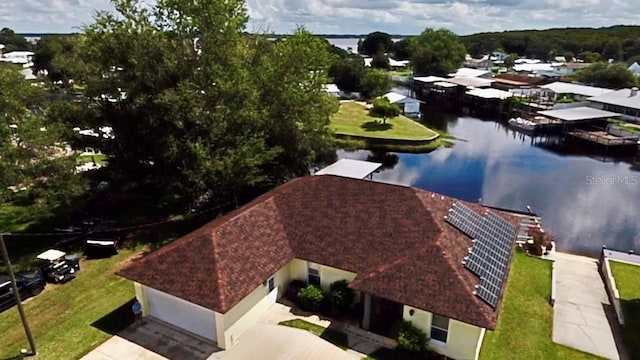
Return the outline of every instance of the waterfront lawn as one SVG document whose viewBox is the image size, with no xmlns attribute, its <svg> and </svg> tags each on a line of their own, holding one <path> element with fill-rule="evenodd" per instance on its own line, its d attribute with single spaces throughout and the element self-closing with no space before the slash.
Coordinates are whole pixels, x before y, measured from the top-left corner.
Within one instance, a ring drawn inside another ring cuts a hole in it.
<svg viewBox="0 0 640 360">
<path fill-rule="evenodd" d="M 343 349 L 348 349 L 348 336 L 344 333 L 337 330 L 323 327 L 309 322 L 301 319 L 294 319 L 280 322 L 279 325 L 280 325 L 306 330 L 319 337 Z"/>
<path fill-rule="evenodd" d="M 103 154 L 95 154 L 93 155 L 81 155 L 77 157 L 77 162 L 80 164 L 91 162 L 95 160 L 95 161 L 98 165 L 103 166 L 107 165 L 108 161 L 107 155 Z"/>
<path fill-rule="evenodd" d="M 119 254 L 108 259 L 82 261 L 81 269 L 76 278 L 68 283 L 60 285 L 48 284 L 44 292 L 37 296 L 26 301 L 24 306 L 29 325 L 35 340 L 38 359 L 77 359 L 87 353 L 133 321 L 128 303 L 134 296 L 132 282 L 114 274 L 123 262 L 141 251 L 141 248 L 122 250 Z M 0 313 L 0 359 L 15 357 L 20 354 L 20 349 L 29 347 L 19 316 L 17 306 Z"/>
<path fill-rule="evenodd" d="M 528 256 L 524 252 L 517 250 L 513 257 L 509 275 L 496 329 L 485 334 L 480 356 L 480 360 L 520 359 L 598 359 L 598 357 L 569 348 L 552 342 L 553 310 L 549 303 L 551 288 L 551 262 Z"/>
<path fill-rule="evenodd" d="M 640 337 L 640 266 L 613 261 L 609 261 L 612 273 L 621 298 L 621 304 L 625 323 L 622 327 L 624 339 L 631 359 L 640 359 L 640 342 L 637 341 Z"/>
<path fill-rule="evenodd" d="M 335 134 L 369 138 L 416 141 L 427 141 L 436 139 L 440 134 L 402 115 L 392 119 L 387 119 L 386 124 L 383 124 L 382 119 L 369 116 L 367 108 L 359 103 L 353 102 L 342 102 L 338 112 L 331 117 L 331 128 L 337 133 Z"/>
</svg>

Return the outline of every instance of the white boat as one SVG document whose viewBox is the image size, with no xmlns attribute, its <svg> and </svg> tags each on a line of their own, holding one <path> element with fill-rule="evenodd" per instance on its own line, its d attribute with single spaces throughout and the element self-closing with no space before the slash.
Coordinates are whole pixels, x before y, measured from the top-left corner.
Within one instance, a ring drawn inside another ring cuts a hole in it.
<svg viewBox="0 0 640 360">
<path fill-rule="evenodd" d="M 520 117 L 515 117 L 517 118 L 510 118 L 508 122 L 511 126 L 530 131 L 534 130 L 537 128 L 538 124 L 530 120 L 524 119 Z"/>
</svg>

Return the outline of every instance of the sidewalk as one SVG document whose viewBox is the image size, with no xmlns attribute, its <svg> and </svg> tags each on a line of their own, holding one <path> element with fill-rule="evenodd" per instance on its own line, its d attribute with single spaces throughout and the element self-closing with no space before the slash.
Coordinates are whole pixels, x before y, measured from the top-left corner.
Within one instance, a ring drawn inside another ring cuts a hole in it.
<svg viewBox="0 0 640 360">
<path fill-rule="evenodd" d="M 555 252 L 550 258 L 555 261 L 555 278 L 556 298 L 554 306 L 553 341 L 560 344 L 613 360 L 626 359 L 624 348 L 620 334 L 620 329 L 615 317 L 615 312 L 609 301 L 603 282 L 598 271 L 596 259 L 563 253 Z"/>
</svg>

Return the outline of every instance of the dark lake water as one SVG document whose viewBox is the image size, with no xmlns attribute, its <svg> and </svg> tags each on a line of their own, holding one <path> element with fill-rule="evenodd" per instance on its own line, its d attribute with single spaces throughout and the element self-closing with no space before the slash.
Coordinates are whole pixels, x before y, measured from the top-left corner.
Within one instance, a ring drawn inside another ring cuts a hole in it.
<svg viewBox="0 0 640 360">
<path fill-rule="evenodd" d="M 472 202 L 482 199 L 482 204 L 525 211 L 527 205 L 542 218 L 543 226 L 552 232 L 559 250 L 597 256 L 602 246 L 625 251 L 632 249 L 640 252 L 640 164 L 633 165 L 633 159 L 614 159 L 595 154 L 587 155 L 582 148 L 570 148 L 552 139 L 534 139 L 517 133 L 494 121 L 427 111 L 424 121 L 427 125 L 444 130 L 458 139 L 453 148 L 442 148 L 427 154 L 397 154 L 362 150 L 350 152 L 339 150 L 338 157 L 385 162 L 385 168 L 374 176 L 375 180 L 421 188 Z"/>
</svg>

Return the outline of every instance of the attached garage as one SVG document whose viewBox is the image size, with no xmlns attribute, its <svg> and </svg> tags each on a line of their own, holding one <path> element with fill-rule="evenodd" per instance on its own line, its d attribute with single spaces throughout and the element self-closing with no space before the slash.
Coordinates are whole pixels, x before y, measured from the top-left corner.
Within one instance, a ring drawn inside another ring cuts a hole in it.
<svg viewBox="0 0 640 360">
<path fill-rule="evenodd" d="M 205 338 L 213 341 L 217 341 L 217 335 L 215 317 L 214 311 L 205 308 L 196 304 L 191 303 L 168 294 L 149 287 L 144 287 L 148 315 L 177 327 L 188 331 Z"/>
</svg>

